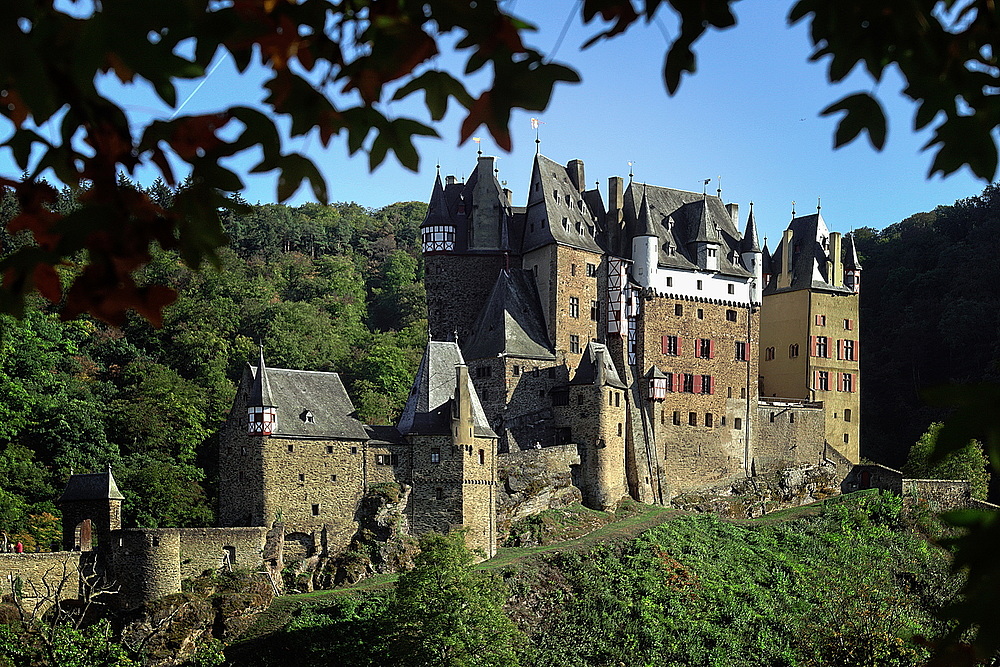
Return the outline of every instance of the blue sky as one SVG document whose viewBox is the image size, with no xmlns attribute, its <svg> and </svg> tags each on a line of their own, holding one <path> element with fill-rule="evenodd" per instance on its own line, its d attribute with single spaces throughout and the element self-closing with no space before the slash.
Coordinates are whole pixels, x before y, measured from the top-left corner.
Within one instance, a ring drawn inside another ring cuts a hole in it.
<svg viewBox="0 0 1000 667">
<path fill-rule="evenodd" d="M 698 73 L 685 78 L 676 97 L 667 96 L 660 76 L 666 43 L 663 32 L 676 34 L 670 15 L 661 10 L 661 25 L 636 25 L 625 35 L 580 52 L 579 46 L 598 29 L 574 18 L 554 58 L 580 71 L 583 84 L 558 86 L 546 112 L 516 114 L 511 118 L 515 149 L 508 155 L 494 146 L 485 130 L 481 131 L 483 153 L 499 155 L 500 178 L 513 190 L 515 204 L 524 204 L 535 143 L 530 117 L 541 119 L 541 152 L 559 162 L 582 158 L 589 184 L 599 181 L 604 195 L 609 175 L 627 176 L 631 160 L 637 181 L 698 191 L 707 177 L 713 194 L 722 176 L 723 199 L 740 203 L 742 221 L 752 199 L 760 231 L 774 242 L 789 219 L 793 199 L 800 214 L 814 211 L 819 197 L 830 229 L 845 231 L 862 226 L 881 228 L 917 212 L 980 193 L 985 184 L 964 170 L 944 179 L 927 177 L 932 154 L 920 150 L 931 134 L 912 132 L 913 105 L 900 94 L 901 81 L 891 74 L 876 88 L 866 75 L 855 73 L 846 83 L 830 87 L 825 80 L 825 63 L 808 63 L 810 48 L 805 24 L 787 28 L 785 17 L 791 2 L 737 2 L 738 27 L 708 34 L 697 43 Z M 346 138 L 335 138 L 325 150 L 314 135 L 288 145 L 314 158 L 327 180 L 331 201 L 353 201 L 375 208 L 397 201 L 427 200 L 438 161 L 443 174 L 467 175 L 475 165 L 476 143 L 458 146 L 458 129 L 465 111 L 454 104 L 444 120 L 435 126 L 442 139 L 417 140 L 422 159 L 418 174 L 401 168 L 391 154 L 383 166 L 369 174 L 366 155 L 347 156 Z M 843 149 L 832 150 L 836 119 L 818 117 L 821 109 L 852 92 L 876 90 L 889 115 L 889 137 L 885 151 L 876 152 L 863 137 Z M 179 87 L 179 100 L 190 96 L 182 113 L 210 112 L 235 104 L 260 104 L 260 71 L 238 76 L 230 61 L 223 60 L 199 90 L 190 82 Z M 544 52 L 553 50 L 569 14 L 579 15 L 575 1 L 512 0 L 505 5 L 540 28 L 527 41 Z M 108 77 L 101 84 L 138 122 L 171 114 L 143 85 L 122 86 Z M 275 201 L 275 176 L 265 175 L 246 179 L 245 198 L 252 202 Z M 411 114 L 427 121 L 418 104 L 403 101 L 388 106 L 389 116 Z M 289 203 L 310 202 L 312 193 L 304 186 Z M 4 154 L 0 173 L 18 173 Z M 255 161 L 249 156 L 235 166 L 244 172 Z M 141 171 L 139 181 L 147 183 L 155 174 Z"/>
</svg>

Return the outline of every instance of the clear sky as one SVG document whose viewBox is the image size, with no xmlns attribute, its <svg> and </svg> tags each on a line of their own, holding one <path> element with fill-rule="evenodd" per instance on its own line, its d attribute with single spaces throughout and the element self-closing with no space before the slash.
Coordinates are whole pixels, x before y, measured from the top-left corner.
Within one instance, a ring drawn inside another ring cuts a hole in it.
<svg viewBox="0 0 1000 667">
<path fill-rule="evenodd" d="M 481 128 L 483 153 L 499 155 L 500 178 L 514 191 L 514 204 L 523 206 L 535 145 L 529 118 L 540 118 L 541 153 L 561 163 L 578 157 L 585 162 L 588 183 L 599 181 L 604 198 L 609 175 L 627 176 L 632 161 L 636 181 L 698 191 L 707 177 L 713 194 L 722 176 L 723 200 L 739 203 L 743 222 L 749 201 L 753 201 L 760 232 L 774 242 L 789 219 L 793 200 L 799 213 L 811 213 L 822 197 L 822 212 L 832 230 L 846 231 L 863 225 L 880 228 L 918 212 L 980 193 L 985 184 L 964 170 L 946 178 L 927 179 L 932 154 L 921 150 L 931 133 L 912 133 L 913 105 L 900 94 L 900 79 L 890 76 L 876 89 L 866 75 L 856 73 L 845 83 L 832 87 L 825 82 L 825 63 L 809 63 L 810 46 L 805 24 L 789 29 L 784 18 L 792 2 L 736 2 L 737 28 L 710 33 L 697 42 L 698 72 L 685 78 L 676 97 L 667 96 L 660 74 L 666 47 L 665 33 L 677 33 L 669 14 L 662 9 L 660 23 L 636 25 L 627 34 L 580 52 L 579 47 L 598 27 L 581 24 L 576 1 L 508 0 L 505 7 L 540 27 L 527 41 L 546 53 L 559 44 L 554 60 L 570 64 L 582 74 L 583 84 L 558 86 L 546 112 L 516 114 L 512 118 L 514 150 L 509 155 L 496 148 Z M 458 129 L 465 111 L 453 103 L 444 121 L 434 126 L 442 138 L 417 140 L 422 159 L 418 174 L 401 168 L 391 154 L 377 171 L 369 174 L 366 155 L 347 156 L 346 138 L 336 138 L 326 150 L 314 135 L 289 146 L 312 156 L 327 179 L 331 201 L 353 201 L 375 208 L 397 201 L 428 200 L 437 162 L 443 173 L 466 177 L 474 167 L 477 147 L 472 141 L 458 147 Z M 889 114 L 889 135 L 885 151 L 875 152 L 864 137 L 845 148 L 832 150 L 836 119 L 818 116 L 821 110 L 843 96 L 875 89 Z M 230 61 L 222 60 L 199 89 L 192 83 L 178 87 L 184 113 L 210 112 L 234 104 L 259 104 L 261 73 L 238 77 Z M 101 83 L 139 122 L 171 114 L 144 86 L 121 86 L 109 78 Z M 248 178 L 244 197 L 251 202 L 275 201 L 275 175 Z M 405 102 L 388 106 L 389 116 L 420 112 L 419 106 Z M 288 203 L 310 202 L 313 193 L 304 185 Z M 17 173 L 5 154 L 0 173 Z M 236 166 L 243 172 L 256 161 L 250 156 Z M 574 16 L 561 43 L 559 36 L 571 12 Z M 153 179 L 152 171 L 137 175 L 143 184 Z"/>
</svg>

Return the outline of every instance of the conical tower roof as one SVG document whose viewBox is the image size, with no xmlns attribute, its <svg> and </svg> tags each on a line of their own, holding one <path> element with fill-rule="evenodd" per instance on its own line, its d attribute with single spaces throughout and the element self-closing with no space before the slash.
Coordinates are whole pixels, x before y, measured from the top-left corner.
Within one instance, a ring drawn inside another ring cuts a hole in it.
<svg viewBox="0 0 1000 667">
<path fill-rule="evenodd" d="M 649 212 L 648 203 L 644 187 L 638 216 L 635 236 L 658 236 L 657 232 Z"/>
<path fill-rule="evenodd" d="M 260 347 L 260 354 L 258 366 L 250 390 L 248 398 L 248 405 L 253 406 L 263 406 L 272 407 L 276 405 L 267 376 L 263 352 L 263 344 Z"/>
<path fill-rule="evenodd" d="M 574 376 L 570 384 L 595 384 L 600 376 L 599 371 L 603 371 L 603 384 L 622 389 L 628 389 L 622 381 L 609 352 L 604 344 L 591 341 L 587 346 L 583 354 Z M 598 367 L 598 357 L 603 358 L 603 368 Z"/>
<path fill-rule="evenodd" d="M 433 186 L 432 192 L 424 222 L 421 224 L 421 228 L 426 227 L 450 224 L 444 187 L 441 179 L 440 172 L 438 172 Z"/>
<path fill-rule="evenodd" d="M 712 223 L 709 212 L 707 197 L 703 197 L 699 214 L 699 218 L 695 235 L 688 243 L 707 243 L 720 244 L 721 242 L 714 224 Z"/>
<path fill-rule="evenodd" d="M 761 248 L 758 242 L 758 234 L 753 209 L 753 202 L 750 202 L 750 209 L 744 235 L 740 245 L 740 253 L 755 252 L 761 252 Z"/>
<path fill-rule="evenodd" d="M 502 270 L 488 299 L 476 322 L 471 339 L 462 346 L 464 357 L 471 360 L 495 357 L 502 355 L 523 358 L 551 360 L 555 354 L 550 348 L 544 316 L 532 273 L 521 269 Z"/>
<path fill-rule="evenodd" d="M 845 239 L 844 250 L 844 266 L 846 269 L 859 270 L 862 268 L 857 254 L 853 236 L 853 234 L 848 234 Z"/>
</svg>

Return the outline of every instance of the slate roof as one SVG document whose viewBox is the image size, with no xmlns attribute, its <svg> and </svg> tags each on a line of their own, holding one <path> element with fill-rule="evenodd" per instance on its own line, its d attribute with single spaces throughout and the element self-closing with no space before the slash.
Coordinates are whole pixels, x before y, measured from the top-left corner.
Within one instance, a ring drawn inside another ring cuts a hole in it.
<svg viewBox="0 0 1000 667">
<path fill-rule="evenodd" d="M 469 249 L 469 230 L 477 203 L 476 198 L 477 189 L 480 179 L 485 179 L 484 188 L 479 189 L 480 195 L 497 199 L 501 209 L 510 211 L 503 189 L 490 165 L 494 164 L 491 158 L 483 158 L 478 161 L 476 167 L 465 182 L 443 183 L 438 173 L 433 186 L 427 213 L 420 227 L 443 226 L 454 226 L 456 231 L 455 252 L 475 252 L 496 253 L 500 249 Z M 496 224 L 501 225 L 501 246 L 504 242 L 503 235 L 510 221 L 510 215 L 507 221 L 495 220 Z M 488 171 L 488 175 L 479 173 Z"/>
<path fill-rule="evenodd" d="M 862 268 L 858 258 L 854 241 L 853 234 L 849 234 L 845 236 L 844 243 L 844 267 L 848 269 L 860 270 Z"/>
<path fill-rule="evenodd" d="M 627 386 L 622 382 L 615 366 L 610 352 L 604 344 L 591 341 L 587 346 L 570 384 L 595 384 L 597 380 L 597 352 L 603 352 L 604 366 L 604 384 L 625 390 Z"/>
<path fill-rule="evenodd" d="M 753 211 L 753 204 L 751 201 L 748 218 L 743 237 L 740 244 L 739 250 L 741 253 L 752 252 L 761 252 L 761 248 L 758 242 L 758 235 L 757 228 Z"/>
<path fill-rule="evenodd" d="M 263 372 L 272 400 L 271 404 L 277 408 L 277 423 L 272 436 L 349 439 L 347 440 L 366 440 L 368 436 L 363 424 L 354 415 L 355 409 L 338 374 L 330 372 L 306 371 L 265 367 Z M 254 386 L 258 384 L 259 369 L 251 368 Z M 309 422 L 305 417 L 306 410 L 312 413 L 313 422 Z"/>
<path fill-rule="evenodd" d="M 429 341 L 416 375 L 412 388 L 397 425 L 398 432 L 403 435 L 411 434 L 435 435 L 450 434 L 452 407 L 456 385 L 456 366 L 466 363 L 456 342 Z M 476 391 L 470 377 L 468 386 L 472 402 L 472 413 L 477 437 L 497 437 L 488 424 Z"/>
<path fill-rule="evenodd" d="M 474 334 L 463 347 L 463 356 L 467 359 L 482 359 L 504 355 L 523 358 L 553 360 L 554 352 L 550 347 L 543 313 L 532 272 L 524 270 L 512 269 L 501 271 L 490 295 L 473 328 Z"/>
<path fill-rule="evenodd" d="M 598 224 L 602 221 L 603 209 L 599 195 L 581 193 L 573 183 L 565 167 L 542 155 L 536 154 L 533 167 L 526 210 L 526 225 L 520 252 L 525 253 L 542 246 L 557 243 L 600 253 L 602 249 L 598 241 L 601 230 Z M 591 209 L 599 204 L 601 209 Z"/>
<path fill-rule="evenodd" d="M 650 223 L 659 239 L 659 266 L 697 271 L 698 266 L 694 247 L 688 244 L 698 239 L 700 226 L 705 225 L 704 233 L 709 239 L 713 235 L 721 247 L 718 256 L 720 274 L 747 277 L 752 275 L 739 262 L 735 263 L 731 260 L 742 239 L 721 199 L 715 196 L 632 182 L 625 191 L 623 213 L 625 229 L 625 239 L 631 239 L 642 231 L 639 220 L 642 198 L 646 197 Z M 630 256 L 630 243 L 626 240 L 626 254 Z M 673 248 L 672 254 L 667 247 Z"/>
<path fill-rule="evenodd" d="M 790 286 L 776 289 L 778 272 L 776 269 L 766 289 L 767 293 L 807 289 L 820 289 L 828 291 L 852 293 L 851 289 L 844 286 L 834 286 L 828 282 L 828 252 L 826 248 L 830 234 L 822 215 L 819 212 L 793 218 L 788 227 L 793 233 L 791 241 L 792 257 L 792 278 Z M 784 250 L 784 244 L 780 244 L 771 257 L 772 268 L 777 269 L 785 265 Z"/>
<path fill-rule="evenodd" d="M 118 488 L 115 480 L 110 470 L 102 473 L 78 474 L 71 475 L 62 494 L 57 503 L 79 501 L 106 500 L 124 500 L 124 497 Z"/>
<path fill-rule="evenodd" d="M 270 386 L 266 372 L 261 374 L 254 373 L 253 381 L 250 390 L 248 398 L 248 405 L 257 406 L 269 406 L 273 407 L 277 405 L 271 391 Z M 265 368 L 263 353 L 263 346 L 261 346 L 258 368 Z"/>
</svg>

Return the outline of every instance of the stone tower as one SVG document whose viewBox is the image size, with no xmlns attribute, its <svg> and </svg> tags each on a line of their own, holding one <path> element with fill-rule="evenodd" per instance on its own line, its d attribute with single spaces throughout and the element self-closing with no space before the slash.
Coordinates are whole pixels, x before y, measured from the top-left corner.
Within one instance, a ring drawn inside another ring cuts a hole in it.
<svg viewBox="0 0 1000 667">
<path fill-rule="evenodd" d="M 496 450 L 497 436 L 489 426 L 458 345 L 453 342 L 429 341 L 417 372 L 412 389 L 397 426 L 398 433 L 412 446 L 410 482 L 412 487 L 408 508 L 410 525 L 415 535 L 433 531 L 445 533 L 457 529 L 466 530 L 466 545 L 490 557 L 496 553 L 496 487 L 497 473 Z"/>
<path fill-rule="evenodd" d="M 766 397 L 792 398 L 822 402 L 826 419 L 826 442 L 854 463 L 859 462 L 860 406 L 859 339 L 858 310 L 860 265 L 850 236 L 844 244 L 840 233 L 829 231 L 821 213 L 793 218 L 769 261 L 771 276 L 763 291 L 760 353 L 761 393 Z"/>
<path fill-rule="evenodd" d="M 121 529 L 121 504 L 124 499 L 109 468 L 106 473 L 78 474 L 71 475 L 61 496 L 57 502 L 62 512 L 63 535 L 62 540 L 64 550 L 91 551 L 93 538 L 97 539 L 98 549 L 108 549 L 110 532 Z"/>
</svg>

